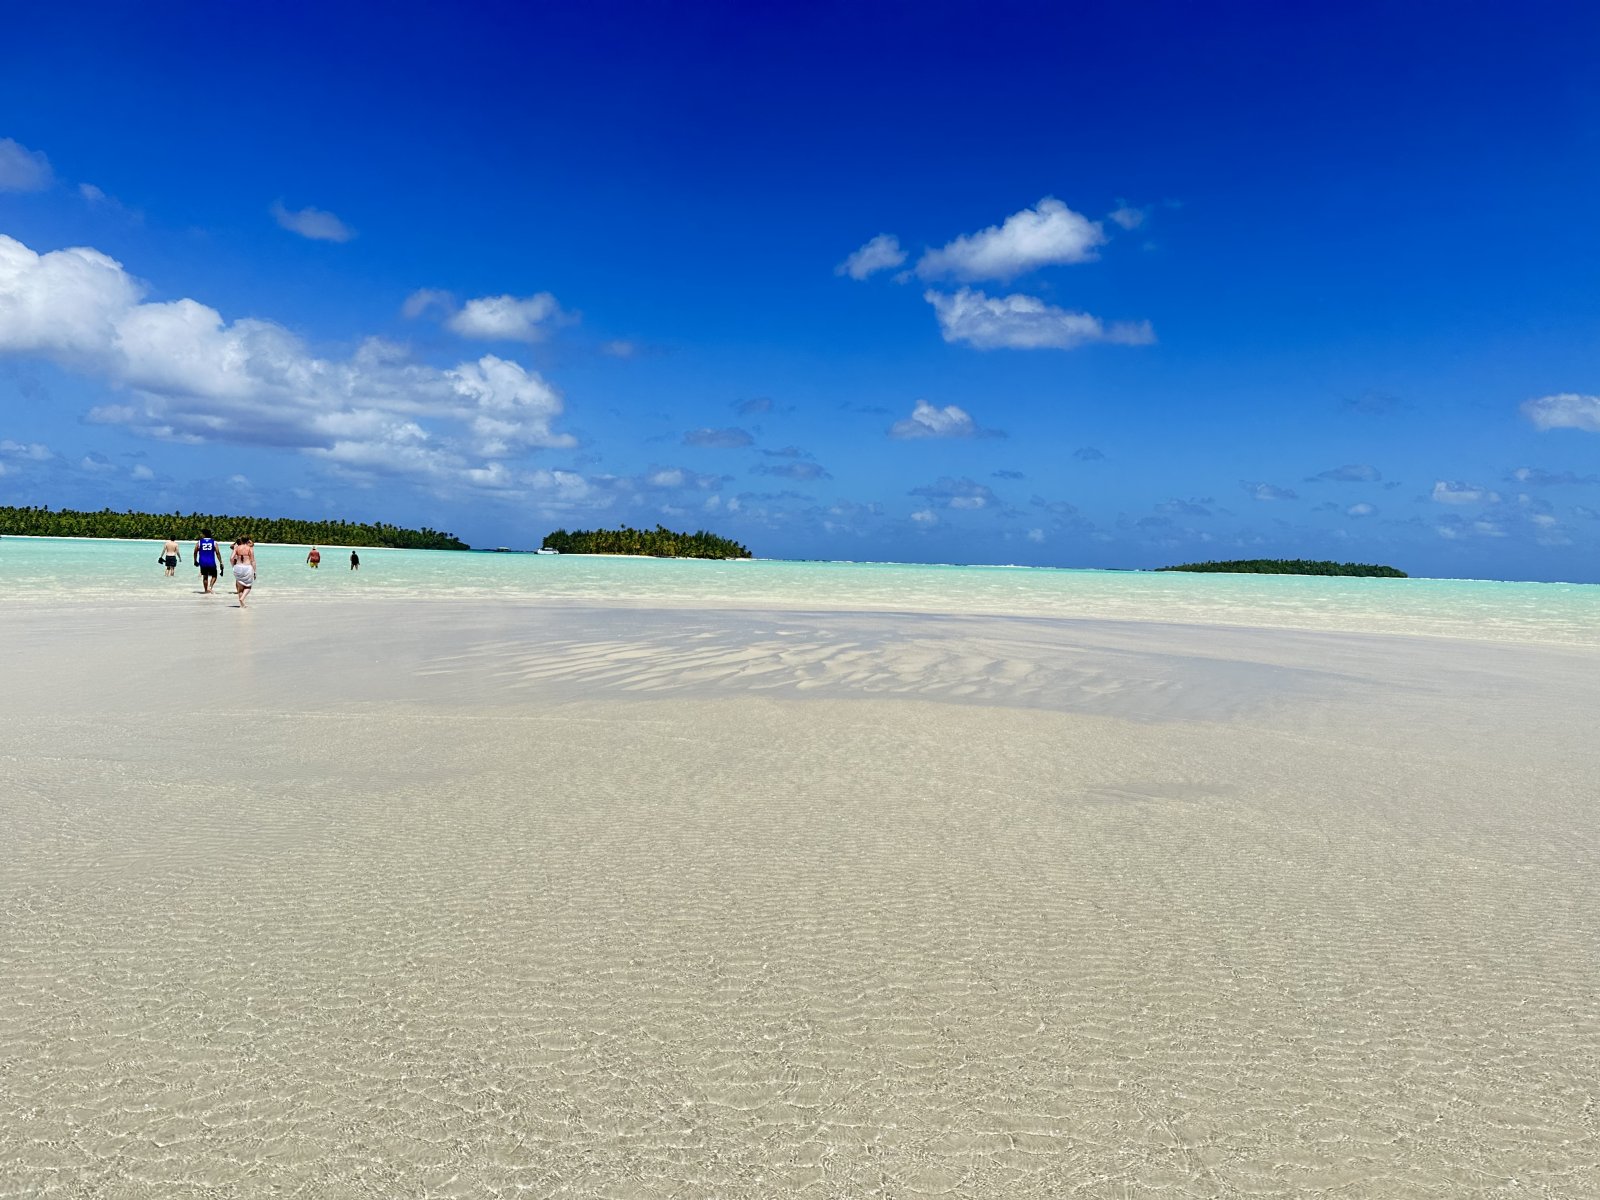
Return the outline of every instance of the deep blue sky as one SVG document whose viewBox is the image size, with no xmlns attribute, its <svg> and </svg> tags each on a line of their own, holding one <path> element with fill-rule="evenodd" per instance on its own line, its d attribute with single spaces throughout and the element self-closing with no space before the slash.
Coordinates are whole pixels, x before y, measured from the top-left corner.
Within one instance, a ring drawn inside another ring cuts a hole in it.
<svg viewBox="0 0 1600 1200">
<path fill-rule="evenodd" d="M 244 511 L 428 523 L 482 544 L 534 545 L 547 529 L 627 522 L 713 528 L 767 555 L 1133 567 L 1197 558 L 1293 555 L 1392 562 L 1417 574 L 1600 580 L 1600 224 L 1593 215 L 1600 184 L 1600 19 L 1591 5 L 1067 6 L 1059 5 L 286 5 L 116 4 L 11 13 L 0 57 L 0 282 L 0 503 Z M 892 235 L 903 259 L 855 279 L 843 265 L 877 235 Z"/>
</svg>

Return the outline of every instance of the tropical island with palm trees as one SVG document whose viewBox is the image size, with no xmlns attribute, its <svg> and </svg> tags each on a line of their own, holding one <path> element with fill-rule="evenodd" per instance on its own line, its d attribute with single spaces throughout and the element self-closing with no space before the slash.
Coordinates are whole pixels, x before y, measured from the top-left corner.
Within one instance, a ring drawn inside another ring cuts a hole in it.
<svg viewBox="0 0 1600 1200">
<path fill-rule="evenodd" d="M 98 511 L 0 506 L 0 535 L 158 540 L 171 536 L 184 541 L 198 537 L 208 527 L 225 537 L 248 536 L 267 543 L 340 545 L 410 549 L 467 550 L 471 548 L 452 534 L 427 528 L 411 529 L 388 524 L 198 513 L 159 514 L 105 509 Z"/>
<path fill-rule="evenodd" d="M 622 526 L 617 529 L 580 530 L 576 531 L 556 530 L 543 538 L 542 549 L 567 554 L 599 554 L 711 559 L 750 559 L 752 553 L 743 545 L 702 530 L 691 533 L 678 533 L 658 525 L 651 531 Z"/>
<path fill-rule="evenodd" d="M 1210 561 L 1155 568 L 1160 571 L 1215 573 L 1279 574 L 1395 578 L 1408 578 L 1406 573 L 1391 566 L 1354 563 L 1342 563 L 1324 560 L 1297 560 L 1259 559 L 1253 560 Z"/>
</svg>

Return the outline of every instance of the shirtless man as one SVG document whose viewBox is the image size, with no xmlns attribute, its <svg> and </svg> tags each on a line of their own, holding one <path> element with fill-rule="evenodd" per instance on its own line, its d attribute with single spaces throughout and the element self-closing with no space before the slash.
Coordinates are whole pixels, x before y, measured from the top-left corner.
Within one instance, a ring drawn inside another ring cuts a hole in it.
<svg viewBox="0 0 1600 1200">
<path fill-rule="evenodd" d="M 252 538 L 244 537 L 234 544 L 231 559 L 231 563 L 240 609 L 246 608 L 246 597 L 255 582 L 256 574 L 256 565 Z"/>
<path fill-rule="evenodd" d="M 321 557 L 320 551 L 316 546 L 312 546 L 306 560 L 307 564 L 313 569 L 318 569 L 320 565 Z"/>
<path fill-rule="evenodd" d="M 179 547 L 176 538 L 169 534 L 164 544 L 161 555 L 161 560 L 165 568 L 166 576 L 170 578 L 175 577 L 176 568 L 178 564 L 179 554 Z"/>
<path fill-rule="evenodd" d="M 193 550 L 193 562 L 199 568 L 204 594 L 214 594 L 214 587 L 220 570 L 220 547 L 208 528 L 203 528 Z"/>
</svg>

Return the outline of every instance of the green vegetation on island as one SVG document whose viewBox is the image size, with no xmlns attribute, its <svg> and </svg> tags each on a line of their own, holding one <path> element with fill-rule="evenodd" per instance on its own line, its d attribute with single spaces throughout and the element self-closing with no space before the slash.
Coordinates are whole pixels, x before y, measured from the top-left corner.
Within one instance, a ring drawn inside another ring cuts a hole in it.
<svg viewBox="0 0 1600 1200">
<path fill-rule="evenodd" d="M 202 528 L 208 528 L 223 542 L 247 535 L 263 543 L 346 545 L 412 549 L 464 550 L 471 548 L 452 535 L 425 527 L 419 531 L 383 523 L 364 523 L 192 513 L 155 514 L 105 509 L 95 512 L 60 509 L 0 506 L 0 535 L 164 540 L 171 535 L 182 541 L 197 539 Z"/>
<path fill-rule="evenodd" d="M 1171 571 L 1215 573 L 1286 574 L 1298 575 L 1407 578 L 1407 574 L 1391 566 L 1354 563 L 1341 563 L 1323 560 L 1293 560 L 1257 559 L 1192 563 L 1158 568 L 1159 571 Z"/>
<path fill-rule="evenodd" d="M 614 530 L 606 529 L 570 531 L 556 530 L 543 539 L 542 548 L 566 554 L 610 554 L 713 559 L 751 558 L 751 552 L 741 544 L 701 530 L 691 534 L 673 532 L 659 525 L 653 530 L 641 530 L 624 526 Z"/>
</svg>

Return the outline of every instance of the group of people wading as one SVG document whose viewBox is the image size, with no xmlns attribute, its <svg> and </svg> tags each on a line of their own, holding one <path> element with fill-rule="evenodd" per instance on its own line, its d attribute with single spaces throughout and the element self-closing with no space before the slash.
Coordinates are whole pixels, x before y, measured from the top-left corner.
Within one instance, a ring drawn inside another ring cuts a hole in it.
<svg viewBox="0 0 1600 1200">
<path fill-rule="evenodd" d="M 257 571 L 253 538 L 246 536 L 237 539 L 231 544 L 230 565 L 240 609 L 247 607 L 247 597 L 256 581 Z M 204 528 L 192 549 L 192 563 L 199 570 L 203 594 L 213 595 L 221 571 L 222 555 L 220 545 L 209 528 Z M 168 578 L 175 576 L 180 554 L 177 538 L 170 535 L 165 542 L 158 560 L 164 567 Z M 307 565 L 314 569 L 320 568 L 321 554 L 313 545 L 306 559 Z M 350 556 L 350 571 L 359 570 L 360 562 L 358 553 L 352 550 Z"/>
</svg>

